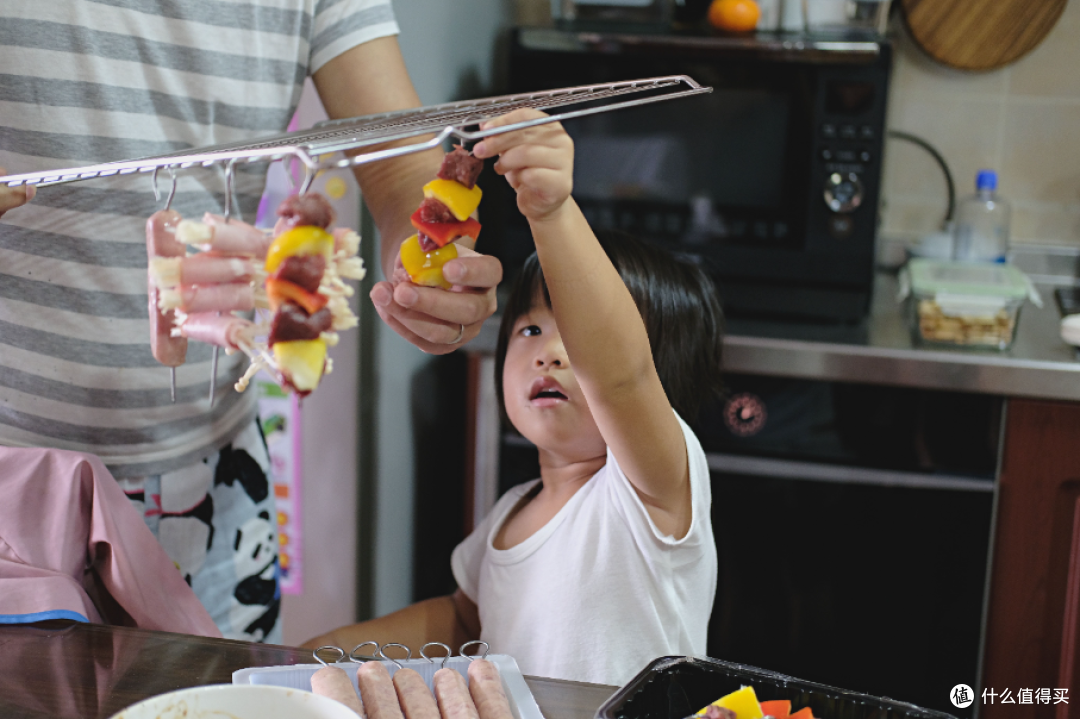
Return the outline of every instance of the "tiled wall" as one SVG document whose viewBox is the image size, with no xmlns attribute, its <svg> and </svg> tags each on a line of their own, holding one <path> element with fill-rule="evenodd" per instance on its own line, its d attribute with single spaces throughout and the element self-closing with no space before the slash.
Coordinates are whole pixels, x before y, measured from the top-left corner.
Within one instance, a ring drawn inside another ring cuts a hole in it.
<svg viewBox="0 0 1080 719">
<path fill-rule="evenodd" d="M 973 192 L 975 172 L 984 167 L 999 171 L 999 190 L 1013 205 L 1012 239 L 1014 244 L 1064 245 L 1080 249 L 1080 2 L 1072 2 L 1041 45 L 1012 65 L 996 71 L 977 73 L 956 71 L 930 60 L 914 43 L 896 14 L 891 27 L 896 53 L 889 111 L 889 127 L 922 136 L 940 151 L 951 168 L 959 196 Z M 907 239 L 938 228 L 946 209 L 946 194 L 943 176 L 929 154 L 915 145 L 893 139 L 886 144 L 881 236 L 886 239 Z"/>
</svg>

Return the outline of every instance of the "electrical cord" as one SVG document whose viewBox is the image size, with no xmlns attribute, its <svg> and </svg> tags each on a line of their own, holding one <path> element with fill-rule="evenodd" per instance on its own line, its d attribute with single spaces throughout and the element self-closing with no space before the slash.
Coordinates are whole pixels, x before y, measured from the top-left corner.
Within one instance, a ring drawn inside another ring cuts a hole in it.
<svg viewBox="0 0 1080 719">
<path fill-rule="evenodd" d="M 952 222 L 955 208 L 955 187 L 951 172 L 943 156 L 927 141 L 911 133 L 895 130 L 887 130 L 888 137 L 907 141 L 919 146 L 931 154 L 942 170 L 946 180 L 948 195 L 948 205 L 944 223 Z"/>
</svg>

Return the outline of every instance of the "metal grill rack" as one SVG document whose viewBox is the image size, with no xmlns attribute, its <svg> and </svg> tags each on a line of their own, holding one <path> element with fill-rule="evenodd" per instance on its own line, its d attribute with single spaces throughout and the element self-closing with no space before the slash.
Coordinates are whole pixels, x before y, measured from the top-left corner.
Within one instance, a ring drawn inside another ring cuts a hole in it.
<svg viewBox="0 0 1080 719">
<path fill-rule="evenodd" d="M 231 180 L 231 169 L 236 163 L 270 162 L 293 158 L 305 167 L 305 180 L 300 190 L 305 192 L 317 171 L 350 167 L 437 147 L 450 137 L 469 141 L 551 122 L 710 92 L 713 88 L 702 86 L 684 74 L 455 102 L 415 109 L 320 123 L 312 129 L 263 138 L 251 142 L 217 145 L 179 153 L 65 169 L 0 177 L 0 183 L 10 186 L 32 185 L 43 186 L 136 173 L 153 173 L 155 181 L 160 170 L 169 170 L 175 184 L 175 171 L 189 168 L 227 165 L 227 180 Z M 484 130 L 469 128 L 519 108 L 534 108 L 550 112 L 547 117 Z M 431 137 L 387 149 L 362 151 L 365 147 L 422 136 Z M 551 112 L 554 108 L 567 108 L 575 105 L 590 105 L 582 108 Z M 330 157 L 348 151 L 350 156 L 342 158 Z M 227 186 L 226 198 L 233 194 Z"/>
<path fill-rule="evenodd" d="M 177 170 L 225 165 L 224 218 L 229 221 L 232 207 L 234 172 L 237 164 L 295 159 L 302 163 L 306 173 L 298 192 L 306 192 L 319 170 L 341 169 L 439 147 L 452 136 L 465 142 L 556 121 L 711 92 L 713 88 L 702 86 L 686 75 L 675 75 L 454 102 L 415 109 L 323 122 L 311 129 L 258 139 L 251 142 L 224 144 L 153 157 L 0 177 L 0 184 L 48 186 L 85 180 L 142 173 L 153 173 L 153 189 L 157 197 L 159 171 L 165 169 L 173 182 L 165 207 L 170 207 L 177 188 Z M 543 118 L 482 130 L 469 128 L 522 107 L 549 111 L 576 105 L 585 107 L 553 113 Z M 210 390 L 211 405 L 215 396 L 219 348 L 213 348 Z M 418 141 L 384 149 L 362 150 L 367 147 L 416 137 Z M 175 402 L 175 368 L 171 368 L 171 396 Z"/>
</svg>

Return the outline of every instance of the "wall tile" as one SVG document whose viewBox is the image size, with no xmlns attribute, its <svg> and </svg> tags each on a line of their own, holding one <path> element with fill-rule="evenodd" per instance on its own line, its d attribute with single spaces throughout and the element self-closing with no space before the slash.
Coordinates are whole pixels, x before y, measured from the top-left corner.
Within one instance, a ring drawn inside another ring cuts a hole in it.
<svg viewBox="0 0 1080 719">
<path fill-rule="evenodd" d="M 1008 79 L 1008 91 L 1010 95 L 1051 97 L 1080 99 L 1080 27 L 1080 3 L 1073 2 L 1067 4 L 1057 24 L 1040 45 L 1012 66 Z"/>
<path fill-rule="evenodd" d="M 1072 206 L 1036 207 L 1014 206 L 1011 230 L 1011 242 L 1015 244 L 1080 245 L 1080 204 Z"/>
<path fill-rule="evenodd" d="M 1022 102 L 1014 100 L 1006 106 L 1004 126 L 1004 146 L 1001 181 L 1001 193 L 1016 200 L 1032 200 L 1051 203 L 1080 203 L 1080 103 L 1060 105 L 1034 101 Z"/>
<path fill-rule="evenodd" d="M 899 18 L 894 18 L 889 32 L 894 40 L 895 57 L 888 116 L 888 127 L 917 134 L 935 146 L 948 162 L 956 184 L 958 199 L 973 192 L 975 171 L 984 167 L 999 170 L 1001 193 L 1014 204 L 1013 235 L 1015 243 L 1080 245 L 1080 2 L 1072 2 L 1045 41 L 1031 53 L 1009 67 L 985 73 L 964 73 L 935 63 L 914 44 Z M 890 139 L 884 156 L 882 233 L 913 237 L 932 228 L 942 209 L 940 173 L 927 154 L 909 144 Z"/>
</svg>

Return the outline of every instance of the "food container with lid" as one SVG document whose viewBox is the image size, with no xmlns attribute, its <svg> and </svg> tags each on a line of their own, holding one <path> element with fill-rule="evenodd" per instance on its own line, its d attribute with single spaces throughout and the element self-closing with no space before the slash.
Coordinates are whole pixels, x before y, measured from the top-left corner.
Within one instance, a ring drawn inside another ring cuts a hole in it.
<svg viewBox="0 0 1080 719">
<path fill-rule="evenodd" d="M 901 298 L 907 301 L 906 311 L 915 345 L 965 347 L 1002 350 L 1008 349 L 1014 340 L 1021 306 L 1029 296 L 1038 306 L 1042 303 L 1025 273 L 1012 265 L 999 263 L 972 263 L 918 259 L 912 259 L 901 273 Z"/>
<path fill-rule="evenodd" d="M 694 713 L 722 696 L 745 686 L 752 686 L 759 701 L 791 699 L 793 708 L 811 707 L 813 716 L 825 719 L 958 719 L 955 715 L 887 698 L 878 697 L 807 681 L 760 668 L 708 658 L 669 656 L 655 659 L 604 703 L 596 713 L 595 719 L 689 719 Z"/>
</svg>

